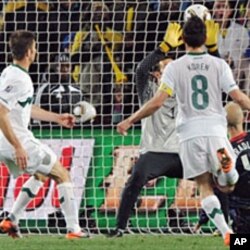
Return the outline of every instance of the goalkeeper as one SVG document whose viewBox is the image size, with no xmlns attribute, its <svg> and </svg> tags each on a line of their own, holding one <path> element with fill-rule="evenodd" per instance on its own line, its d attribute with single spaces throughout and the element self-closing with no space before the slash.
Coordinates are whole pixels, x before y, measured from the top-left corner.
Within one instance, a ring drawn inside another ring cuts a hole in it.
<svg viewBox="0 0 250 250">
<path fill-rule="evenodd" d="M 116 229 L 110 232 L 109 237 L 121 237 L 126 227 L 131 212 L 143 186 L 150 180 L 161 176 L 165 176 L 173 178 L 182 178 L 183 174 L 182 169 L 182 165 L 178 153 L 178 143 L 175 128 L 175 119 L 177 111 L 177 107 L 175 98 L 169 98 L 161 108 L 151 116 L 142 120 L 141 149 L 141 155 L 133 168 L 132 173 L 123 191 L 117 216 L 117 222 Z M 154 94 L 158 88 L 158 82 L 152 82 L 150 78 L 150 69 L 157 64 L 165 59 L 166 55 L 169 51 L 182 45 L 181 37 L 182 33 L 180 25 L 176 23 L 170 23 L 164 37 L 164 40 L 157 49 L 147 56 L 138 66 L 136 72 L 136 83 L 140 104 L 142 105 L 154 96 Z M 214 48 L 216 48 L 217 26 L 213 21 L 209 21 L 207 25 L 207 42 L 214 44 Z"/>
</svg>

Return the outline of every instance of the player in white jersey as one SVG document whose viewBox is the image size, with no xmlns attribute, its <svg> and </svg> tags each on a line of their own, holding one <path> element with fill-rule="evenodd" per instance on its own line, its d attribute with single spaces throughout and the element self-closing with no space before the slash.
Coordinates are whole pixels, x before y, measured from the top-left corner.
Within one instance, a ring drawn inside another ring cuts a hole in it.
<svg viewBox="0 0 250 250">
<path fill-rule="evenodd" d="M 180 139 L 180 155 L 183 165 L 185 178 L 194 178 L 198 185 L 201 193 L 202 200 L 201 205 L 213 222 L 222 233 L 226 245 L 230 245 L 230 236 L 231 230 L 226 223 L 221 211 L 219 199 L 214 195 L 211 183 L 212 174 L 216 174 L 225 181 L 224 185 L 228 183 L 232 185 L 237 181 L 238 175 L 234 165 L 235 156 L 227 137 L 227 126 L 225 114 L 222 104 L 221 95 L 222 91 L 228 93 L 232 99 L 239 103 L 243 109 L 250 109 L 250 100 L 237 86 L 233 78 L 232 73 L 228 65 L 221 59 L 205 54 L 203 50 L 203 45 L 206 39 L 206 28 L 202 20 L 193 15 L 185 24 L 183 30 L 183 38 L 186 48 L 187 54 L 180 58 L 168 64 L 163 73 L 161 86 L 153 98 L 149 101 L 140 109 L 123 122 L 118 125 L 117 129 L 119 133 L 126 134 L 126 131 L 137 121 L 152 114 L 162 106 L 166 99 L 176 93 L 178 108 L 177 122 L 176 126 Z"/>
<path fill-rule="evenodd" d="M 13 59 L 13 64 L 5 68 L 1 75 L 0 82 L 0 161 L 6 163 L 12 173 L 17 176 L 23 173 L 27 173 L 31 175 L 29 179 L 23 186 L 14 204 L 9 216 L 0 223 L 0 229 L 13 237 L 20 237 L 18 226 L 19 219 L 23 211 L 39 190 L 47 176 L 57 181 L 62 210 L 65 216 L 68 231 L 66 238 L 76 238 L 85 237 L 88 235 L 80 229 L 78 219 L 78 213 L 73 192 L 73 188 L 68 171 L 60 163 L 50 148 L 34 138 L 33 134 L 28 128 L 30 118 L 58 123 L 58 124 L 71 129 L 74 125 L 75 119 L 73 115 L 66 113 L 62 114 L 58 114 L 46 111 L 32 104 L 33 94 L 33 84 L 28 72 L 30 66 L 35 59 L 36 53 L 36 44 L 34 36 L 30 31 L 15 31 L 10 38 L 10 47 Z"/>
</svg>

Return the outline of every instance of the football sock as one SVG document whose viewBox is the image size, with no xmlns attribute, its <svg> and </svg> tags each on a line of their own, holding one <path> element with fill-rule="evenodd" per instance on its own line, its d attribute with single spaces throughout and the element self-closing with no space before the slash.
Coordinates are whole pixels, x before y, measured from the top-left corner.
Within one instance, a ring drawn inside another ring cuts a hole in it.
<svg viewBox="0 0 250 250">
<path fill-rule="evenodd" d="M 81 229 L 79 225 L 78 212 L 76 201 L 74 196 L 73 187 L 72 183 L 69 182 L 65 183 L 67 182 L 57 185 L 59 193 L 61 208 L 65 218 L 67 226 L 68 231 L 73 232 L 77 232 L 81 231 Z"/>
<path fill-rule="evenodd" d="M 18 196 L 14 203 L 13 207 L 9 216 L 8 217 L 14 222 L 12 223 L 18 224 L 20 217 L 28 204 L 36 195 L 41 187 L 42 187 L 44 183 L 43 182 L 36 179 L 32 176 L 26 181 L 18 195 Z"/>
<path fill-rule="evenodd" d="M 239 178 L 239 175 L 236 169 L 234 168 L 233 168 L 228 172 L 226 173 L 222 171 L 218 174 L 218 182 L 221 186 L 232 185 L 236 184 Z"/>
<path fill-rule="evenodd" d="M 226 233 L 231 232 L 233 232 L 232 231 L 227 224 L 225 220 L 224 216 L 222 212 L 220 203 L 218 199 L 215 195 L 211 195 L 205 198 L 201 201 L 201 205 L 204 210 L 207 214 L 210 219 L 215 225 L 220 232 L 222 233 L 223 237 L 224 239 L 226 234 Z"/>
</svg>

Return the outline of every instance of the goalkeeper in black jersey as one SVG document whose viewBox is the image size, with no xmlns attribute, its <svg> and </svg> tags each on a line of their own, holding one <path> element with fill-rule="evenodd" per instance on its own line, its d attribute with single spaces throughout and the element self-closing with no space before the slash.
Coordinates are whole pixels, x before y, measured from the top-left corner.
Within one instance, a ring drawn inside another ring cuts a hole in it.
<svg viewBox="0 0 250 250">
<path fill-rule="evenodd" d="M 118 212 L 116 229 L 110 232 L 109 237 L 121 237 L 126 227 L 131 212 L 143 186 L 150 180 L 161 176 L 165 176 L 175 178 L 182 178 L 183 174 L 182 169 L 182 165 L 178 153 L 179 148 L 175 128 L 175 120 L 177 109 L 175 98 L 169 98 L 161 109 L 151 116 L 142 120 L 142 129 L 140 151 L 141 155 L 133 168 L 132 173 L 123 191 Z M 140 106 L 153 97 L 158 87 L 157 80 L 152 82 L 151 75 L 157 73 L 157 71 L 151 72 L 152 67 L 163 64 L 166 58 L 166 53 L 182 44 L 181 37 L 182 32 L 179 24 L 175 23 L 170 23 L 163 41 L 158 48 L 147 56 L 138 66 L 136 72 L 136 83 Z M 218 50 L 216 46 L 217 42 L 218 26 L 212 21 L 206 22 L 207 28 L 207 33 L 210 52 L 216 54 Z"/>
</svg>

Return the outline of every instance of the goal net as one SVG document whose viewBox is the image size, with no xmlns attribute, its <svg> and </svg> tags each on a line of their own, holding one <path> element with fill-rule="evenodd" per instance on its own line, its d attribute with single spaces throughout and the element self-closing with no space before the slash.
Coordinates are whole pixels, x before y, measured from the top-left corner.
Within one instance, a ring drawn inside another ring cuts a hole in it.
<svg viewBox="0 0 250 250">
<path fill-rule="evenodd" d="M 79 209 L 80 221 L 81 226 L 94 233 L 104 233 L 116 226 L 116 218 L 122 190 L 131 173 L 133 165 L 138 158 L 141 130 L 140 123 L 134 125 L 125 138 L 116 132 L 116 124 L 139 108 L 139 104 L 135 80 L 136 67 L 149 53 L 156 49 L 162 40 L 169 22 L 178 22 L 183 24 L 183 13 L 192 2 L 206 5 L 214 19 L 220 23 L 221 27 L 218 43 L 220 55 L 230 64 L 239 87 L 249 95 L 250 68 L 249 63 L 250 52 L 249 45 L 249 8 L 247 0 L 226 1 L 182 1 L 178 0 L 166 1 L 155 0 L 147 1 L 62 1 L 39 1 L 9 0 L 1 1 L 0 30 L 0 68 L 1 72 L 12 61 L 7 42 L 12 31 L 23 29 L 33 31 L 36 35 L 38 52 L 36 60 L 30 68 L 30 74 L 34 83 L 35 93 L 35 103 L 48 110 L 59 112 L 72 112 L 74 105 L 83 99 L 96 107 L 97 115 L 93 122 L 77 123 L 75 129 L 64 129 L 52 123 L 32 121 L 31 128 L 35 136 L 51 147 L 62 163 L 70 172 Z M 132 211 L 128 223 L 127 231 L 131 233 L 192 233 L 192 228 L 198 220 L 200 211 L 200 195 L 193 181 L 178 180 L 160 176 L 144 186 Z M 21 231 L 31 233 L 65 233 L 65 221 L 60 209 L 57 188 L 53 180 L 48 180 L 29 204 L 23 214 L 20 223 Z M 25 174 L 15 179 L 11 176 L 7 167 L 1 162 L 0 167 L 0 220 L 8 214 L 22 186 L 29 178 Z M 209 222 L 202 227 L 202 233 L 212 233 L 215 227 Z M 179 50 L 170 56 L 174 59 L 184 52 Z M 246 114 L 246 129 L 250 117 Z"/>
</svg>

